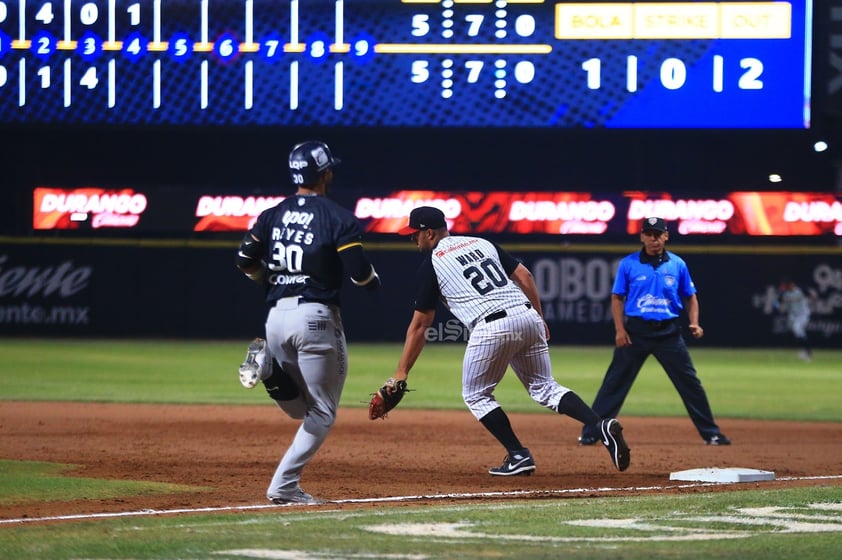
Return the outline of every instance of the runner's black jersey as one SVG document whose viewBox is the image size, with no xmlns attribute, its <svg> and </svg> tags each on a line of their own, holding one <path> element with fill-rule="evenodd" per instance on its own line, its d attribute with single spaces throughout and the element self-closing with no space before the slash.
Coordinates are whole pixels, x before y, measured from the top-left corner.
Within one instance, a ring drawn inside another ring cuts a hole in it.
<svg viewBox="0 0 842 560">
<path fill-rule="evenodd" d="M 277 205 L 262 212 L 249 232 L 264 245 L 263 261 L 267 264 L 268 288 L 266 301 L 270 304 L 279 299 L 299 295 L 306 300 L 339 304 L 339 293 L 344 276 L 343 266 L 338 253 L 348 247 L 361 244 L 362 232 L 357 218 L 349 211 L 324 196 L 306 195 L 292 195 Z"/>
</svg>

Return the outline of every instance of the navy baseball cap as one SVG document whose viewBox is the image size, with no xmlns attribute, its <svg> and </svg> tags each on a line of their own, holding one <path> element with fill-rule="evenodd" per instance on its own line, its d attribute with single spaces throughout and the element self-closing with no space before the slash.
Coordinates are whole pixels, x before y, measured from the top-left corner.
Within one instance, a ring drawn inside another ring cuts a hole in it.
<svg viewBox="0 0 842 560">
<path fill-rule="evenodd" d="M 662 218 L 656 217 L 650 217 L 648 218 L 644 218 L 641 223 L 641 232 L 649 230 L 653 230 L 661 232 L 668 232 L 667 222 Z"/>
<path fill-rule="evenodd" d="M 411 211 L 408 225 L 402 228 L 397 232 L 401 235 L 408 235 L 422 230 L 433 229 L 446 228 L 447 224 L 443 213 L 440 209 L 429 206 L 420 206 Z"/>
</svg>

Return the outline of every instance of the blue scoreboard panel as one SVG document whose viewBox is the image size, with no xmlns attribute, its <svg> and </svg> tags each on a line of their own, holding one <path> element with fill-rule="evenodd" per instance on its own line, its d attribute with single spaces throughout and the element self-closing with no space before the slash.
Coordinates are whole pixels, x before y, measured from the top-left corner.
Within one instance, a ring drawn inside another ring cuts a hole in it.
<svg viewBox="0 0 842 560">
<path fill-rule="evenodd" d="M 71 124 L 380 127 L 679 128 L 810 128 L 812 0 L 680 2 L 575 2 L 555 0 L 0 0 L 0 124 L 27 123 Z"/>
</svg>

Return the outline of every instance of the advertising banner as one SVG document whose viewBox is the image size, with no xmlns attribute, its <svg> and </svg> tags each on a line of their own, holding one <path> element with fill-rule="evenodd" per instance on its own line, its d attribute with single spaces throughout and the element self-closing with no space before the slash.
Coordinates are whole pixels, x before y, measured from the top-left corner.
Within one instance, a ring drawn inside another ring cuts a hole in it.
<svg viewBox="0 0 842 560">
<path fill-rule="evenodd" d="M 25 336 L 195 338 L 240 338 L 247 340 L 262 333 L 266 313 L 262 288 L 246 279 L 234 266 L 235 243 L 224 247 L 186 243 L 174 244 L 57 244 L 41 243 L 0 244 L 0 336 Z M 698 292 L 705 337 L 699 341 L 688 339 L 689 344 L 729 347 L 782 347 L 794 342 L 779 304 L 779 286 L 786 275 L 808 295 L 811 315 L 806 331 L 815 348 L 842 346 L 842 252 L 830 249 L 824 252 L 711 252 L 675 250 L 687 261 Z M 612 345 L 614 337 L 610 308 L 611 292 L 617 264 L 627 252 L 591 250 L 579 253 L 553 248 L 521 250 L 515 245 L 508 249 L 523 261 L 534 275 L 554 344 Z M 350 341 L 401 341 L 413 311 L 414 273 L 423 257 L 408 242 L 405 250 L 386 249 L 369 242 L 370 254 L 384 283 L 381 291 L 372 293 L 345 283 L 341 296 L 344 321 Z M 470 333 L 442 307 L 427 336 L 430 342 L 465 342 Z"/>
<path fill-rule="evenodd" d="M 777 191 L 772 192 L 736 191 L 698 197 L 674 196 L 667 192 L 626 191 L 616 195 L 574 191 L 524 191 L 398 190 L 379 195 L 339 189 L 330 195 L 341 205 L 353 210 L 369 235 L 392 235 L 404 225 L 412 209 L 423 204 L 440 208 L 447 218 L 450 232 L 464 234 L 490 234 L 511 240 L 527 235 L 587 240 L 628 239 L 628 234 L 636 234 L 642 218 L 656 215 L 668 220 L 671 236 L 700 240 L 718 236 L 734 242 L 762 238 L 817 238 L 829 242 L 842 237 L 842 197 L 836 193 Z M 152 187 L 142 189 L 86 187 L 82 188 L 39 187 L 33 190 L 32 231 L 82 232 L 87 235 L 135 235 L 156 234 L 180 237 L 230 233 L 232 240 L 248 230 L 262 211 L 276 205 L 286 197 L 262 192 L 243 194 L 207 190 Z"/>
<path fill-rule="evenodd" d="M 217 250 L 189 247 L 185 242 L 176 246 L 144 247 L 137 243 L 68 245 L 47 243 L 43 244 L 0 244 L 0 334 L 17 336 L 55 336 L 78 337 L 101 336 L 152 337 L 226 337 L 263 328 L 260 292 L 243 289 L 244 277 L 234 267 L 234 250 Z"/>
<path fill-rule="evenodd" d="M 684 253 L 678 250 L 689 266 L 700 304 L 700 321 L 705 330 L 704 339 L 688 343 L 715 346 L 786 346 L 794 342 L 779 301 L 780 285 L 785 278 L 790 278 L 808 295 L 811 315 L 807 330 L 811 342 L 818 346 L 835 347 L 842 345 L 842 261 L 839 254 L 816 255 L 778 254 L 726 254 Z M 614 331 L 611 315 L 611 293 L 617 266 L 623 255 L 593 253 L 589 254 L 526 254 L 523 262 L 533 271 L 542 301 L 544 314 L 553 331 L 553 341 L 558 343 L 613 344 Z"/>
</svg>

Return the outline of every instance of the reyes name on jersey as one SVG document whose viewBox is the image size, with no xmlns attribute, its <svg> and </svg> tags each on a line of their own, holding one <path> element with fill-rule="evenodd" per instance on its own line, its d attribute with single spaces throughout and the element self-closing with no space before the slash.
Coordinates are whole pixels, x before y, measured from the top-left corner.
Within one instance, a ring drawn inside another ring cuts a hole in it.
<svg viewBox="0 0 842 560">
<path fill-rule="evenodd" d="M 338 303 L 343 274 L 343 266 L 338 253 L 347 245 L 361 242 L 362 231 L 356 218 L 353 214 L 326 197 L 296 195 L 287 198 L 276 206 L 261 213 L 252 229 L 253 236 L 262 241 L 266 249 L 265 259 L 268 267 L 268 285 L 267 302 L 273 302 L 281 298 L 299 296 L 311 301 Z"/>
</svg>

